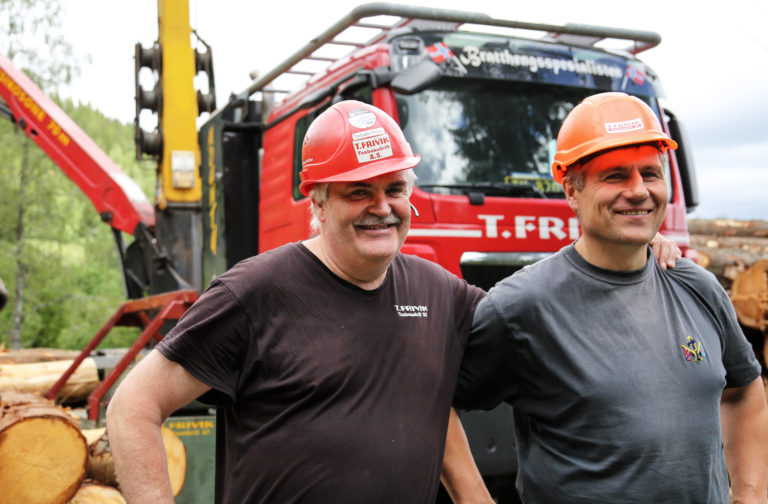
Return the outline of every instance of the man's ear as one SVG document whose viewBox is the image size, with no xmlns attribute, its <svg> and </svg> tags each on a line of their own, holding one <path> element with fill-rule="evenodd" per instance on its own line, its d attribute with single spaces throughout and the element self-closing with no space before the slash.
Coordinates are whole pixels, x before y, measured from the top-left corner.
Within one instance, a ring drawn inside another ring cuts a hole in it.
<svg viewBox="0 0 768 504">
<path fill-rule="evenodd" d="M 569 205 L 574 212 L 578 213 L 578 200 L 576 196 L 578 192 L 575 187 L 570 178 L 565 177 L 562 182 L 563 187 L 566 200 L 567 200 Z"/>
<path fill-rule="evenodd" d="M 315 208 L 316 211 L 315 214 L 318 220 L 318 221 L 323 222 L 325 221 L 325 209 L 324 204 L 318 203 L 316 200 L 312 199 L 311 203 Z"/>
</svg>

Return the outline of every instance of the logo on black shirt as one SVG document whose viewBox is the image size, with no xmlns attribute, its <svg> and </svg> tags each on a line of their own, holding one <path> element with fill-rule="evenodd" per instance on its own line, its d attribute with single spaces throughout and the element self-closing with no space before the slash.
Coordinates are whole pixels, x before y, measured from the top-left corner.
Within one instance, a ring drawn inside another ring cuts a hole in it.
<svg viewBox="0 0 768 504">
<path fill-rule="evenodd" d="M 428 317 L 428 306 L 420 305 L 393 305 L 397 313 L 401 317 Z"/>
</svg>

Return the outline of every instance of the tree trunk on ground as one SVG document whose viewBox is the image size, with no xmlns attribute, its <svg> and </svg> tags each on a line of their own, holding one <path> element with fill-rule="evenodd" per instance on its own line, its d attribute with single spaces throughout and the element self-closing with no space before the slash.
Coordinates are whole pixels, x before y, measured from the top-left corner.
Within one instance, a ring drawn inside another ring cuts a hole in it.
<svg viewBox="0 0 768 504">
<path fill-rule="evenodd" d="M 0 364 L 0 389 L 14 389 L 26 392 L 36 392 L 42 395 L 46 393 L 72 364 L 72 360 L 58 361 L 18 364 Z M 93 358 L 86 358 L 69 378 L 56 399 L 62 404 L 74 404 L 86 400 L 91 392 L 98 386 L 99 382 L 97 365 Z"/>
<path fill-rule="evenodd" d="M 23 299 L 24 281 L 26 266 L 23 260 L 24 228 L 24 210 L 25 206 L 24 195 L 28 179 L 29 143 L 25 137 L 21 141 L 22 147 L 22 158 L 20 172 L 19 192 L 17 212 L 17 219 L 15 231 L 16 245 L 15 251 L 16 271 L 16 279 L 15 294 L 13 314 L 13 324 L 9 344 L 10 348 L 15 349 L 21 347 L 21 336 L 23 321 Z M 17 139 L 21 135 L 17 129 L 16 131 Z"/>
<path fill-rule="evenodd" d="M 64 504 L 74 496 L 85 478 L 87 458 L 87 447 L 85 439 L 75 421 L 65 410 L 37 395 L 5 390 L 0 392 L 0 478 L 0 495 L 3 502 L 31 504 Z"/>
<path fill-rule="evenodd" d="M 118 482 L 116 476 L 107 433 L 105 429 L 89 429 L 82 432 L 89 441 L 89 457 L 87 469 L 87 476 L 93 480 L 109 485 L 118 486 Z M 166 453 L 168 473 L 174 497 L 178 496 L 183 487 L 186 469 L 186 453 L 184 445 L 176 434 L 171 430 L 163 426 L 161 432 Z"/>
<path fill-rule="evenodd" d="M 79 488 L 77 494 L 67 504 L 127 504 L 119 490 L 111 486 L 92 483 L 87 483 Z"/>
</svg>

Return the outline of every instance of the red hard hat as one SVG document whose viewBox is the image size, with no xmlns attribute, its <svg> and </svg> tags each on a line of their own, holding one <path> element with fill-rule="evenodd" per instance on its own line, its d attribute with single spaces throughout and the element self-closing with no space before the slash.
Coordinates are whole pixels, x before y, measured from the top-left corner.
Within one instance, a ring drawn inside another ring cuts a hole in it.
<svg viewBox="0 0 768 504">
<path fill-rule="evenodd" d="M 554 181 L 561 183 L 568 166 L 588 156 L 612 148 L 656 142 L 662 152 L 677 148 L 677 143 L 666 135 L 652 109 L 640 99 L 622 92 L 606 92 L 587 97 L 568 114 L 561 127 L 557 139 L 557 149 L 552 167 Z"/>
<path fill-rule="evenodd" d="M 310 125 L 304 138 L 302 152 L 302 166 L 300 191 L 307 196 L 314 184 L 329 182 L 354 182 L 368 179 L 381 175 L 414 167 L 420 160 L 419 155 L 413 153 L 399 126 L 388 114 L 378 108 L 358 101 L 350 100 L 336 103 L 317 117 Z"/>
</svg>

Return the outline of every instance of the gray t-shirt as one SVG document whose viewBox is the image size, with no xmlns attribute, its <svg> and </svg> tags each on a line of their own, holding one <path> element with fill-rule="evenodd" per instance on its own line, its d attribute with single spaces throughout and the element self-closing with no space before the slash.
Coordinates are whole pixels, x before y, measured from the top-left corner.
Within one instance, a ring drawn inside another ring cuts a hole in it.
<svg viewBox="0 0 768 504">
<path fill-rule="evenodd" d="M 460 408 L 489 408 L 505 400 L 514 407 L 519 459 L 518 489 L 525 503 L 728 503 L 728 480 L 722 445 L 719 410 L 722 388 L 745 386 L 760 375 L 760 367 L 738 324 L 732 305 L 713 275 L 688 260 L 678 261 L 676 268 L 663 272 L 651 255 L 644 269 L 627 273 L 604 270 L 587 263 L 570 244 L 551 257 L 530 266 L 497 284 L 478 307 L 457 386 L 455 405 Z"/>
</svg>

